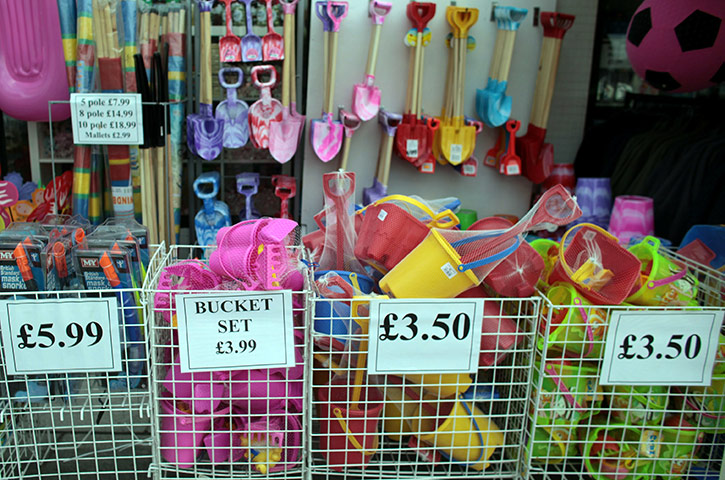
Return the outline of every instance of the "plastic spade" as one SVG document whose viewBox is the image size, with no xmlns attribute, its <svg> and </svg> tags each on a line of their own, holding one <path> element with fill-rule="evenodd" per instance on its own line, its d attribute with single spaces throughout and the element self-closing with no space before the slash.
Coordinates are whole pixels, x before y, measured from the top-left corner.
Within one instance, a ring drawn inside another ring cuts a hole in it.
<svg viewBox="0 0 725 480">
<path fill-rule="evenodd" d="M 282 36 L 274 31 L 273 23 L 272 0 L 265 0 L 268 33 L 263 38 L 263 55 L 264 61 L 270 61 L 281 60 L 284 55 L 284 45 Z"/>
<path fill-rule="evenodd" d="M 500 173 L 510 176 L 521 174 L 521 161 L 519 156 L 515 154 L 516 132 L 519 130 L 521 122 L 517 120 L 511 119 L 506 122 L 505 127 L 508 136 L 506 153 L 501 157 L 500 164 Z"/>
<path fill-rule="evenodd" d="M 285 175 L 273 175 L 272 180 L 272 184 L 275 188 L 274 194 L 281 200 L 280 214 L 280 218 L 290 218 L 289 211 L 289 199 L 294 197 L 296 194 L 296 179 L 293 177 Z"/>
<path fill-rule="evenodd" d="M 259 173 L 251 172 L 242 172 L 236 176 L 236 184 L 237 192 L 245 197 L 245 211 L 244 215 L 240 211 L 240 221 L 259 218 L 259 215 L 254 214 L 252 197 L 258 192 L 259 182 Z"/>
<path fill-rule="evenodd" d="M 221 0 L 225 5 L 226 27 L 226 35 L 220 39 L 219 43 L 220 57 L 220 62 L 225 62 L 229 63 L 236 62 L 240 62 L 242 58 L 240 40 L 232 31 L 232 23 L 231 4 L 236 0 Z"/>
<path fill-rule="evenodd" d="M 297 114 L 294 99 L 290 105 L 290 98 L 294 98 L 296 86 L 294 70 L 294 52 L 295 48 L 294 25 L 295 8 L 298 0 L 281 0 L 284 12 L 284 49 L 282 92 L 282 101 L 283 111 L 281 121 L 274 121 L 270 122 L 269 139 L 269 152 L 279 163 L 285 163 L 293 157 L 297 149 L 305 117 Z"/>
<path fill-rule="evenodd" d="M 210 10 L 214 1 L 208 0 L 199 0 L 198 5 L 200 10 L 201 26 L 201 59 L 199 102 L 199 113 L 187 115 L 187 145 L 192 153 L 210 161 L 215 159 L 221 152 L 223 145 L 224 122 L 213 117 L 211 74 L 211 27 Z"/>
<path fill-rule="evenodd" d="M 333 200 L 334 204 L 336 219 L 336 231 L 337 245 L 334 246 L 336 253 L 336 270 L 345 270 L 345 255 L 344 248 L 346 236 L 345 233 L 345 227 L 348 222 L 347 202 L 354 193 L 355 187 L 355 174 L 352 172 L 332 172 L 323 175 L 323 187 L 325 195 Z"/>
<path fill-rule="evenodd" d="M 573 24 L 576 16 L 554 12 L 542 12 L 540 17 L 544 32 L 544 38 L 542 43 L 540 61 L 531 113 L 527 132 L 524 136 L 517 139 L 517 149 L 523 163 L 524 173 L 528 179 L 537 184 L 543 182 L 549 175 L 553 166 L 553 145 L 544 143 L 551 102 L 553 95 L 558 63 L 562 40 L 565 34 Z"/>
<path fill-rule="evenodd" d="M 511 97 L 505 95 L 515 41 L 516 33 L 527 13 L 527 9 L 511 7 L 496 7 L 494 13 L 497 21 L 498 33 L 489 80 L 486 89 L 476 91 L 476 107 L 479 117 L 490 127 L 497 127 L 504 124 L 511 114 L 512 101 Z"/>
<path fill-rule="evenodd" d="M 338 154 L 341 149 L 344 129 L 340 121 L 335 121 L 332 113 L 334 97 L 334 89 L 337 48 L 337 37 L 342 19 L 346 17 L 348 10 L 348 2 L 328 2 L 316 2 L 316 13 L 323 23 L 325 39 L 323 47 L 325 51 L 325 72 L 323 114 L 321 119 L 312 121 L 310 134 L 313 149 L 322 162 L 328 162 Z"/>
<path fill-rule="evenodd" d="M 436 9 L 436 3 L 412 2 L 407 5 L 406 13 L 414 28 L 416 35 L 415 47 L 411 55 L 405 111 L 402 121 L 397 130 L 395 141 L 396 151 L 400 157 L 411 163 L 418 168 L 427 160 L 431 150 L 433 137 L 430 130 L 424 121 L 420 121 L 419 116 L 421 112 L 420 97 L 419 93 L 422 86 L 422 72 L 424 39 L 423 38 L 424 31 L 429 21 L 434 17 Z"/>
<path fill-rule="evenodd" d="M 464 176 L 468 176 L 473 177 L 477 176 L 478 166 L 478 160 L 473 154 L 465 161 L 458 165 L 454 166 L 454 169 Z M 470 126 L 474 127 L 476 136 L 478 136 L 483 130 L 483 122 L 475 120 L 467 116 L 464 116 L 466 126 Z"/>
<path fill-rule="evenodd" d="M 387 195 L 387 189 L 393 144 L 397 131 L 404 117 L 381 108 L 378 114 L 378 120 L 384 132 L 382 137 L 377 169 L 376 170 L 376 176 L 371 187 L 363 189 L 363 204 L 368 205 Z"/>
<path fill-rule="evenodd" d="M 505 148 L 506 138 L 506 133 L 505 128 L 501 127 L 499 129 L 499 134 L 496 142 L 493 148 L 489 149 L 484 160 L 484 165 L 494 168 L 499 169 L 499 159 L 500 155 L 504 152 Z"/>
<path fill-rule="evenodd" d="M 375 73 L 381 29 L 386 16 L 390 11 L 392 7 L 392 3 L 374 0 L 369 4 L 369 10 L 373 24 L 365 75 L 363 83 L 355 84 L 353 88 L 353 100 L 352 107 L 353 113 L 363 121 L 369 120 L 377 115 L 380 105 L 380 101 L 381 97 L 379 88 L 373 85 L 375 77 Z"/>
<path fill-rule="evenodd" d="M 280 121 L 282 118 L 282 104 L 271 96 L 271 90 L 276 83 L 276 71 L 274 67 L 270 65 L 259 65 L 252 68 L 251 72 L 254 86 L 260 90 L 260 99 L 255 102 L 249 109 L 249 121 L 251 128 L 251 136 L 253 145 L 257 148 L 266 149 L 269 145 L 269 126 L 271 121 Z M 270 73 L 270 79 L 265 82 L 259 82 L 259 73 Z"/>
<path fill-rule="evenodd" d="M 354 113 L 346 111 L 342 107 L 338 107 L 338 115 L 340 120 L 343 125 L 345 137 L 343 141 L 343 151 L 340 166 L 340 170 L 347 170 L 347 166 L 350 149 L 351 139 L 354 133 L 361 125 L 361 120 Z"/>
<path fill-rule="evenodd" d="M 231 225 L 231 219 L 228 206 L 224 202 L 215 200 L 220 190 L 220 175 L 218 171 L 204 172 L 194 181 L 193 188 L 196 195 L 203 203 L 203 209 L 196 214 L 195 219 L 195 227 L 198 242 L 200 246 L 214 245 L 215 243 L 217 234 L 220 229 Z"/>
<path fill-rule="evenodd" d="M 243 83 L 243 71 L 239 68 L 235 67 L 221 68 L 218 75 L 220 84 L 227 91 L 227 98 L 218 105 L 215 114 L 215 118 L 224 121 L 223 146 L 227 148 L 238 148 L 244 146 L 247 142 L 249 138 L 249 130 L 248 113 L 249 107 L 246 102 L 242 101 L 237 98 L 237 90 Z M 237 81 L 231 84 L 226 83 L 225 78 L 227 74 L 237 74 Z"/>
<path fill-rule="evenodd" d="M 452 85 L 449 85 L 449 91 L 452 96 L 450 100 L 452 106 L 451 110 L 452 114 L 448 122 L 442 122 L 439 132 L 441 154 L 450 164 L 457 165 L 468 159 L 473 153 L 475 146 L 475 127 L 466 125 L 463 114 L 466 58 L 468 35 L 468 29 L 477 22 L 479 9 L 448 6 L 446 12 L 446 17 L 453 31 L 453 37 L 452 41 L 454 60 L 452 64 Z"/>
<path fill-rule="evenodd" d="M 246 23 L 246 27 L 247 31 L 245 36 L 241 38 L 242 60 L 244 62 L 251 62 L 262 61 L 263 57 L 263 53 L 262 39 L 253 33 L 253 27 L 251 7 L 252 0 L 239 0 L 245 5 Z"/>
</svg>

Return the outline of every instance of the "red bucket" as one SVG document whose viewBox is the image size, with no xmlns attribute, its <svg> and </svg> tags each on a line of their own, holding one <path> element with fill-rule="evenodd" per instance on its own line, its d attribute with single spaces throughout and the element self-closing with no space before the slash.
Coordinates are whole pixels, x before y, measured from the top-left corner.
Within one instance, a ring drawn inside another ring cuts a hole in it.
<svg viewBox="0 0 725 480">
<path fill-rule="evenodd" d="M 620 305 L 638 285 L 641 265 L 637 257 L 619 244 L 617 238 L 596 225 L 583 223 L 569 229 L 561 240 L 558 259 L 550 276 L 549 283 L 553 285 L 557 280 L 573 284 L 581 294 L 596 305 Z M 571 241 L 567 244 L 566 239 L 572 231 L 577 231 Z M 593 248 L 597 250 L 596 256 L 592 255 Z"/>
<path fill-rule="evenodd" d="M 402 208 L 392 204 L 376 204 L 367 208 L 355 247 L 354 253 L 357 258 L 368 263 L 384 273 L 390 270 L 396 265 L 424 240 L 429 232 L 429 228 L 414 216 Z"/>
<path fill-rule="evenodd" d="M 361 409 L 352 410 L 348 408 L 354 386 L 348 384 L 346 379 L 340 379 L 317 389 L 318 400 L 322 403 L 319 405 L 320 419 L 320 447 L 330 467 L 341 472 L 345 467 L 364 468 L 377 451 L 380 437 L 378 430 L 378 424 L 383 404 L 383 395 L 374 387 L 362 387 L 359 405 Z"/>
</svg>

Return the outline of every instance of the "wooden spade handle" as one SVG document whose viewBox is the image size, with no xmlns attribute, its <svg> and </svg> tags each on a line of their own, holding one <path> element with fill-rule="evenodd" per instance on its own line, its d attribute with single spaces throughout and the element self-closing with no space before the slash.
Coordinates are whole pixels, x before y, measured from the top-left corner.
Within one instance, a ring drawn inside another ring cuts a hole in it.
<svg viewBox="0 0 725 480">
<path fill-rule="evenodd" d="M 284 24 L 283 28 L 284 42 L 283 74 L 282 81 L 282 103 L 283 107 L 288 107 L 290 99 L 290 69 L 291 57 L 290 59 L 291 51 L 291 22 L 292 16 L 285 12 L 284 19 Z"/>
<path fill-rule="evenodd" d="M 560 38 L 553 38 L 553 56 L 547 84 L 547 89 L 540 120 L 541 124 L 539 126 L 544 129 L 547 127 L 550 110 L 554 92 L 559 61 L 562 39 Z"/>
<path fill-rule="evenodd" d="M 382 24 L 375 24 L 371 33 L 371 39 L 368 56 L 366 70 L 366 76 L 375 76 L 375 71 L 378 53 L 380 36 L 382 28 Z"/>
<path fill-rule="evenodd" d="M 489 73 L 489 77 L 497 81 L 500 69 L 500 62 L 501 56 L 503 49 L 503 29 L 497 29 L 497 33 L 495 42 L 494 47 L 493 56 L 491 64 Z"/>
<path fill-rule="evenodd" d="M 540 59 L 534 94 L 530 119 L 530 123 L 540 127 L 541 115 L 548 88 L 549 74 L 553 57 L 553 39 L 550 37 L 544 37 L 542 42 Z"/>
<path fill-rule="evenodd" d="M 336 64 L 336 59 L 338 47 L 338 32 L 332 31 L 332 37 L 330 53 L 330 65 L 329 88 L 327 110 L 328 113 L 331 113 L 333 108 L 335 88 Z"/>
<path fill-rule="evenodd" d="M 412 97 L 413 89 L 413 82 L 417 72 L 415 70 L 415 48 L 411 48 L 410 53 L 409 66 L 407 84 L 405 109 L 404 113 L 411 113 L 413 106 L 413 101 Z"/>
<path fill-rule="evenodd" d="M 200 16 L 201 22 L 201 41 L 200 64 L 200 103 L 211 105 L 212 101 L 211 63 L 211 19 L 209 11 L 202 11 Z"/>
<path fill-rule="evenodd" d="M 291 102 L 296 104 L 296 36 L 296 27 L 295 29 L 296 16 L 292 13 L 290 24 L 290 60 L 289 58 L 290 66 L 290 72 L 288 78 L 290 84 L 289 93 Z"/>
<path fill-rule="evenodd" d="M 501 66 L 499 74 L 499 81 L 507 81 L 510 71 L 516 35 L 516 31 L 505 30 L 504 33 L 504 48 L 501 57 Z"/>
<path fill-rule="evenodd" d="M 392 155 L 393 143 L 394 136 L 388 135 L 387 132 L 384 136 L 385 140 L 383 155 L 382 176 L 381 183 L 387 187 L 388 183 Z"/>
</svg>

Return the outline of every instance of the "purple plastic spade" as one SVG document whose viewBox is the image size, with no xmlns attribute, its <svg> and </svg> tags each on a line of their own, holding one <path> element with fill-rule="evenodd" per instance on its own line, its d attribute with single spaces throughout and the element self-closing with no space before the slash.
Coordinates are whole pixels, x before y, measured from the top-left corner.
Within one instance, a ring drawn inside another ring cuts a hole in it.
<svg viewBox="0 0 725 480">
<path fill-rule="evenodd" d="M 243 71 L 239 68 L 235 67 L 221 68 L 218 75 L 220 84 L 227 91 L 227 98 L 218 105 L 215 114 L 216 119 L 224 121 L 223 144 L 224 148 L 238 148 L 243 146 L 248 142 L 250 131 L 249 132 L 248 113 L 249 107 L 247 103 L 238 99 L 237 94 L 237 90 L 243 83 Z M 225 76 L 229 74 L 237 74 L 237 81 L 234 83 L 226 83 Z"/>
</svg>

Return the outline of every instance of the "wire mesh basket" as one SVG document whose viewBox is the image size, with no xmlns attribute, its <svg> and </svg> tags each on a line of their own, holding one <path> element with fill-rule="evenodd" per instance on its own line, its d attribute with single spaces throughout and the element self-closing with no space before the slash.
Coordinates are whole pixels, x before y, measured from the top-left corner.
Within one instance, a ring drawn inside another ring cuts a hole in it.
<svg viewBox="0 0 725 480">
<path fill-rule="evenodd" d="M 154 460 L 151 471 L 157 479 L 197 478 L 302 478 L 306 447 L 303 427 L 306 421 L 305 361 L 307 357 L 308 291 L 311 277 L 306 267 L 302 270 L 304 280 L 302 288 L 292 292 L 294 347 L 294 365 L 290 368 L 253 368 L 182 372 L 177 319 L 179 301 L 176 292 L 199 297 L 222 292 L 228 288 L 182 291 L 162 287 L 160 280 L 164 268 L 192 258 L 208 258 L 203 249 L 196 247 L 172 246 L 147 290 L 148 306 L 151 317 L 152 385 L 154 417 Z M 237 355 L 252 347 L 253 341 L 239 336 L 232 347 Z M 302 250 L 289 247 L 289 256 L 304 261 Z M 244 293 L 239 291 L 228 291 L 229 295 Z"/>
<path fill-rule="evenodd" d="M 501 299 L 484 299 L 484 314 L 480 350 L 476 349 L 479 366 L 476 374 L 369 375 L 365 365 L 368 337 L 363 326 L 369 323 L 369 299 L 334 298 L 327 297 L 313 299 L 313 316 L 310 410 L 310 448 L 309 465 L 313 478 L 351 477 L 356 478 L 436 478 L 467 477 L 518 478 L 525 429 L 526 403 L 529 394 L 531 365 L 533 360 L 535 327 L 540 305 L 539 298 Z"/>
<path fill-rule="evenodd" d="M 554 285 L 543 295 L 532 383 L 532 393 L 528 407 L 528 429 L 525 447 L 523 474 L 527 478 L 542 478 L 569 475 L 600 480 L 614 480 L 660 478 L 721 478 L 725 421 L 725 336 L 723 332 L 722 317 L 725 280 L 723 274 L 698 264 L 664 248 L 659 248 L 659 255 L 687 267 L 688 297 L 677 306 L 645 306 L 624 304 L 616 306 L 591 305 L 567 285 Z M 655 358 L 661 367 L 642 369 L 649 377 L 636 383 L 610 385 L 602 380 L 604 370 L 609 372 L 605 354 L 608 333 L 624 315 L 640 319 L 647 315 L 656 320 L 679 315 L 681 319 L 685 311 L 711 315 L 711 337 L 720 340 L 711 342 L 715 357 L 712 382 L 709 386 L 678 386 L 676 381 L 656 382 L 649 378 L 655 374 L 669 378 L 676 373 L 666 365 L 680 355 L 693 359 L 708 341 L 688 332 L 693 327 L 689 323 L 681 335 L 668 335 L 663 342 L 642 337 L 631 355 L 624 343 L 618 340 L 609 346 L 620 359 L 641 358 Z M 551 302 L 555 298 L 569 301 Z"/>
<path fill-rule="evenodd" d="M 0 478 L 7 480 L 32 478 L 37 479 L 138 479 L 146 477 L 152 460 L 151 439 L 151 410 L 148 375 L 148 352 L 143 312 L 143 295 L 141 287 L 130 289 L 44 291 L 19 294 L 0 293 L 0 300 L 45 302 L 99 299 L 112 297 L 119 298 L 117 313 L 122 332 L 137 328 L 137 339 L 120 334 L 121 372 L 52 373 L 17 375 L 9 373 L 8 344 L 0 350 Z M 54 343 L 63 348 L 62 335 L 80 342 L 83 334 L 74 326 L 69 330 L 49 329 L 51 337 L 33 336 L 32 341 L 41 347 Z M 165 247 L 158 247 L 150 259 L 149 271 L 164 258 Z M 94 319 L 79 318 L 77 324 L 85 326 L 86 338 L 100 331 L 89 329 L 86 323 Z M 139 319 L 140 325 L 132 326 L 126 322 L 130 318 Z M 13 318 L 13 328 L 23 329 Z M 66 355 L 75 355 L 68 344 Z M 48 325 L 52 325 L 54 318 L 48 318 Z M 124 302 L 123 297 L 133 299 Z"/>
</svg>

